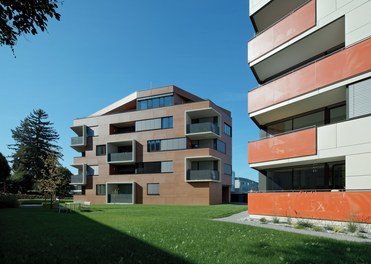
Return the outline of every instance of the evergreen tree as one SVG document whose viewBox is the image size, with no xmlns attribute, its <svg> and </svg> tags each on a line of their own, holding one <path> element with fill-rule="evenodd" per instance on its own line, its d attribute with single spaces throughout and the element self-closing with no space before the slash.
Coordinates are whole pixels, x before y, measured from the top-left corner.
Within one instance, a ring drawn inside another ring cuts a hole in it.
<svg viewBox="0 0 371 264">
<path fill-rule="evenodd" d="M 3 191 L 6 192 L 6 182 L 10 175 L 11 170 L 7 160 L 3 155 L 4 154 L 0 153 L 0 181 L 3 182 Z"/>
<path fill-rule="evenodd" d="M 60 152 L 61 148 L 55 144 L 59 137 L 59 135 L 53 127 L 53 123 L 47 120 L 49 115 L 44 111 L 40 109 L 37 110 L 33 110 L 20 124 L 16 129 L 11 130 L 13 140 L 14 138 L 15 143 L 8 146 L 15 153 L 12 155 L 13 161 L 13 169 L 17 175 L 23 175 L 22 184 L 23 190 L 28 190 L 37 187 L 35 185 L 42 176 L 41 172 L 45 167 L 45 161 L 50 154 L 58 159 L 63 157 Z"/>
</svg>

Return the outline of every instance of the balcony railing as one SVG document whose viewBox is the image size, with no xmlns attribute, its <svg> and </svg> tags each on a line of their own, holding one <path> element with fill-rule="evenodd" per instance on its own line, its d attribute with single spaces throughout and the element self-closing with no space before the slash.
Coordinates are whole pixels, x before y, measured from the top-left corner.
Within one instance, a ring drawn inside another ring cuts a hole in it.
<svg viewBox="0 0 371 264">
<path fill-rule="evenodd" d="M 72 175 L 71 178 L 71 184 L 85 184 L 85 178 L 83 174 L 79 174 L 77 175 Z"/>
<path fill-rule="evenodd" d="M 108 194 L 108 203 L 133 203 L 133 195 L 131 194 Z"/>
<path fill-rule="evenodd" d="M 131 161 L 133 156 L 133 152 L 122 152 L 120 153 L 112 153 L 108 154 L 108 161 L 111 162 L 129 161 Z"/>
<path fill-rule="evenodd" d="M 187 125 L 187 134 L 197 133 L 208 132 L 212 132 L 216 134 L 219 134 L 219 127 L 215 124 L 210 122 L 206 122 L 204 123 L 199 123 L 191 124 Z"/>
<path fill-rule="evenodd" d="M 312 128 L 295 131 L 296 132 L 287 133 L 277 136 L 256 141 L 248 143 L 248 160 L 249 164 L 291 158 L 313 155 L 317 154 L 317 136 L 316 138 L 317 130 L 314 126 Z"/>
<path fill-rule="evenodd" d="M 219 171 L 215 170 L 188 170 L 187 173 L 187 181 L 218 181 L 220 180 Z"/>
<path fill-rule="evenodd" d="M 248 61 L 250 62 L 258 58 L 266 53 L 288 41 L 293 38 L 301 34 L 316 25 L 315 12 L 315 1 L 313 0 L 298 9 L 294 12 L 255 37 L 249 41 L 248 46 Z"/>
<path fill-rule="evenodd" d="M 80 136 L 81 137 L 72 137 L 71 140 L 71 144 L 72 146 L 77 145 L 84 145 L 84 137 Z"/>
</svg>

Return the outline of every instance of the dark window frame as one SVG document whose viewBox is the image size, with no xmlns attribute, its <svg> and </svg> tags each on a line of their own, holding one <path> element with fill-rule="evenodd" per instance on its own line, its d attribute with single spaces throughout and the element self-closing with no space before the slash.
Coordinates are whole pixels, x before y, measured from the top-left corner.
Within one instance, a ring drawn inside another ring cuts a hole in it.
<svg viewBox="0 0 371 264">
<path fill-rule="evenodd" d="M 96 184 L 96 195 L 99 196 L 105 196 L 106 194 L 106 184 Z"/>
<path fill-rule="evenodd" d="M 147 183 L 147 195 L 154 196 L 160 196 L 160 183 Z M 158 193 L 149 193 L 149 185 L 158 185 Z"/>
<path fill-rule="evenodd" d="M 106 145 L 96 145 L 96 156 L 106 156 L 107 152 L 107 148 Z M 104 151 L 99 153 L 98 152 L 98 148 L 102 148 L 100 147 L 104 147 Z"/>
</svg>

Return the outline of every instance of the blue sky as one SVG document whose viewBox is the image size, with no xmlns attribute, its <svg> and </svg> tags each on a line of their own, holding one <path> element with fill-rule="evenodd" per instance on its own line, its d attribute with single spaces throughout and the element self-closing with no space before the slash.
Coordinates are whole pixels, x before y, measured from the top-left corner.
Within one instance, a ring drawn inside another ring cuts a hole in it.
<svg viewBox="0 0 371 264">
<path fill-rule="evenodd" d="M 247 166 L 247 142 L 258 138 L 258 130 L 247 115 L 247 92 L 258 85 L 247 64 L 247 41 L 253 37 L 253 30 L 248 14 L 248 0 L 113 0 L 109 1 L 87 0 L 67 1 L 58 9 L 62 17 L 60 22 L 50 21 L 47 33 L 41 33 L 36 36 L 29 35 L 21 36 L 15 49 L 15 59 L 9 47 L 0 47 L 0 116 L 1 120 L 0 139 L 0 151 L 5 155 L 11 155 L 6 145 L 12 143 L 11 132 L 33 109 L 44 109 L 60 135 L 59 143 L 62 147 L 64 156 L 63 165 L 69 166 L 78 153 L 69 147 L 70 139 L 74 134 L 70 128 L 74 118 L 87 116 L 135 91 L 168 85 L 175 85 L 232 111 L 233 123 L 233 167 L 237 176 L 246 177 L 257 181 L 257 173 Z"/>
</svg>

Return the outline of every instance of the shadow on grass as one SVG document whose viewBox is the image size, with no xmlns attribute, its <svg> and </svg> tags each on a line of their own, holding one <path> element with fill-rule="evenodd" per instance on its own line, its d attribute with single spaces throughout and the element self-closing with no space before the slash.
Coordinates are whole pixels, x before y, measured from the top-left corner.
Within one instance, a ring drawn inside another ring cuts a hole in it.
<svg viewBox="0 0 371 264">
<path fill-rule="evenodd" d="M 116 230 L 90 219 L 86 216 L 75 213 L 59 213 L 54 210 L 44 209 L 45 208 L 30 209 L 21 208 L 17 209 L 4 209 L 0 211 L 0 224 L 1 228 L 0 237 L 0 263 L 4 264 L 7 263 L 188 263 L 185 259 L 158 248 L 122 232 Z"/>
<path fill-rule="evenodd" d="M 245 249 L 246 254 L 255 256 L 262 259 L 262 261 L 266 261 L 266 257 L 261 252 L 269 252 L 272 263 L 292 263 L 296 264 L 309 263 L 343 264 L 347 263 L 362 264 L 367 264 L 371 263 L 370 243 L 351 243 L 344 241 L 338 241 L 330 239 L 314 237 L 303 235 L 303 239 L 298 243 L 293 246 L 292 243 L 287 243 L 291 245 L 285 245 L 281 239 L 279 245 L 275 245 L 274 239 L 264 239 L 258 238 L 256 242 Z M 288 242 L 290 239 L 290 235 L 286 234 Z"/>
</svg>

